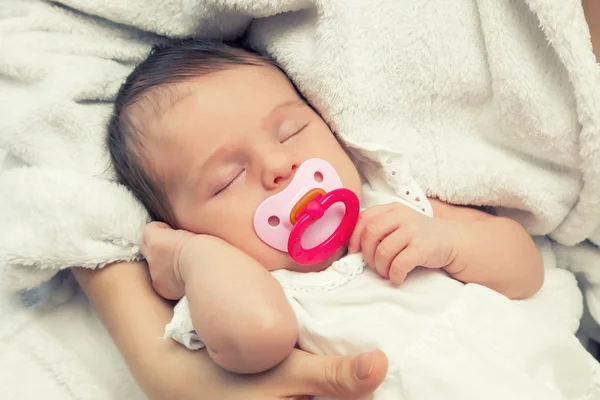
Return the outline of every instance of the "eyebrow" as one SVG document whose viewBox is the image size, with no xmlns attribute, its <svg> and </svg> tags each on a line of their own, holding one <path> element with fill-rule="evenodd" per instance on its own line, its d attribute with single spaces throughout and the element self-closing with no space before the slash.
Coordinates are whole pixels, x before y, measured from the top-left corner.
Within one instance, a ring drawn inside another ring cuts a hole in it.
<svg viewBox="0 0 600 400">
<path fill-rule="evenodd" d="M 294 100 L 289 100 L 282 103 L 274 107 L 269 114 L 265 117 L 263 119 L 267 118 L 271 116 L 280 109 L 289 107 L 294 106 L 299 106 L 307 104 L 301 99 L 292 99 Z"/>
</svg>

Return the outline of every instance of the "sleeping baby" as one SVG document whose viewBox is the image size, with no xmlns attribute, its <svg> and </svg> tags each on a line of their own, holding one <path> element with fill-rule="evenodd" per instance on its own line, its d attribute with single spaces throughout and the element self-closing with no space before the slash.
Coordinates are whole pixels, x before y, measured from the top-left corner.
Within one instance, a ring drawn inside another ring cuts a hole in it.
<svg viewBox="0 0 600 400">
<path fill-rule="evenodd" d="M 240 47 L 216 42 L 187 40 L 157 47 L 129 76 L 119 92 L 109 130 L 109 150 L 120 181 L 142 202 L 154 220 L 144 234 L 143 252 L 149 264 L 156 291 L 167 299 L 180 300 L 166 334 L 191 349 L 205 348 L 213 360 L 223 368 L 240 374 L 265 371 L 283 361 L 296 345 L 311 353 L 340 355 L 382 349 L 390 361 L 386 378 L 371 399 L 600 399 L 600 378 L 597 365 L 569 331 L 539 321 L 510 299 L 524 299 L 536 293 L 542 285 L 544 272 L 541 255 L 529 234 L 518 223 L 471 208 L 454 206 L 426 196 L 411 177 L 406 156 L 372 144 L 340 141 L 282 71 L 270 60 Z M 371 371 L 356 371 L 367 376 Z"/>
</svg>

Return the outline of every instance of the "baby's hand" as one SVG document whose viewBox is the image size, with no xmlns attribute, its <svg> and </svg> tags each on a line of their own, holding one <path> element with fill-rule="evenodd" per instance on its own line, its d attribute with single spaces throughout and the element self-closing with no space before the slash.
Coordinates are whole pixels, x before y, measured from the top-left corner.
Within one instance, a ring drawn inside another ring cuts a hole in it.
<svg viewBox="0 0 600 400">
<path fill-rule="evenodd" d="M 144 230 L 141 250 L 148 263 L 153 286 L 156 292 L 165 299 L 177 300 L 183 297 L 185 288 L 179 269 L 179 259 L 182 251 L 186 244 L 195 235 L 190 232 L 182 230 L 175 230 L 165 223 L 159 222 L 152 222 L 146 226 Z"/>
<path fill-rule="evenodd" d="M 408 273 L 418 266 L 433 268 L 442 268 L 452 263 L 455 257 L 455 233 L 452 227 L 452 222 L 428 217 L 398 202 L 372 207 L 362 212 L 356 227 L 349 241 L 349 253 L 357 252 L 362 249 L 363 255 L 368 265 L 375 268 L 382 277 L 390 279 L 393 283 L 398 284 L 404 281 Z"/>
</svg>

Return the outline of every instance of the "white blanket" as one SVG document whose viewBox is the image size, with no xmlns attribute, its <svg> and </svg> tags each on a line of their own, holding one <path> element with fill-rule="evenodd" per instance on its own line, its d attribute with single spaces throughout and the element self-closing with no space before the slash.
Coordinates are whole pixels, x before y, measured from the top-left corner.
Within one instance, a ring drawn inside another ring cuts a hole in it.
<svg viewBox="0 0 600 400">
<path fill-rule="evenodd" d="M 137 257 L 140 228 L 147 221 L 144 212 L 124 189 L 104 179 L 113 177 L 104 143 L 105 126 L 119 83 L 159 38 L 155 34 L 228 38 L 239 36 L 248 28 L 249 43 L 273 55 L 308 98 L 343 137 L 357 142 L 374 141 L 402 149 L 412 157 L 417 181 L 431 195 L 453 203 L 493 205 L 523 223 L 533 234 L 549 235 L 575 252 L 600 238 L 600 72 L 593 55 L 585 20 L 579 0 L 550 0 L 502 2 L 491 0 L 470 0 L 414 2 L 409 0 L 347 1 L 290 0 L 278 2 L 264 0 L 106 1 L 63 0 L 57 2 L 8 0 L 0 6 L 0 146 L 30 166 L 0 175 L 0 285 L 14 287 L 34 287 L 60 269 L 74 265 L 94 266 Z M 589 273 L 591 282 L 599 280 L 595 257 L 584 265 L 564 265 Z"/>
<path fill-rule="evenodd" d="M 93 268 L 113 261 L 140 258 L 138 244 L 147 215 L 127 191 L 110 181 L 114 176 L 104 144 L 105 127 L 119 83 L 163 35 L 235 39 L 247 31 L 247 41 L 258 49 L 272 54 L 341 137 L 354 143 L 377 142 L 402 150 L 411 157 L 415 178 L 428 194 L 453 203 L 496 206 L 499 212 L 519 220 L 532 234 L 552 236 L 560 265 L 587 276 L 586 290 L 592 315 L 600 319 L 600 252 L 592 243 L 600 243 L 600 70 L 594 58 L 580 0 L 433 0 L 429 1 L 393 0 L 173 0 L 91 1 L 83 0 L 4 0 L 0 5 L 0 147 L 10 152 L 10 162 L 17 160 L 27 166 L 0 173 L 0 285 L 13 289 L 36 287 L 60 270 L 77 264 Z M 557 294 L 555 302 L 577 301 Z"/>
<path fill-rule="evenodd" d="M 101 179 L 113 177 L 104 145 L 104 129 L 119 83 L 158 38 L 139 29 L 176 36 L 233 37 L 243 32 L 252 17 L 274 17 L 257 20 L 249 28 L 249 42 L 274 55 L 309 99 L 342 136 L 356 142 L 373 141 L 403 148 L 412 158 L 417 180 L 429 194 L 454 203 L 495 205 L 522 222 L 533 234 L 548 234 L 566 246 L 600 238 L 600 166 L 598 162 L 600 111 L 600 70 L 595 62 L 580 1 L 551 0 L 508 3 L 482 0 L 432 1 L 423 4 L 407 1 L 353 1 L 351 7 L 344 1 L 198 1 L 89 2 L 81 0 L 65 0 L 51 3 L 32 1 L 2 4 L 1 21 L 0 146 L 34 167 L 2 174 L 0 185 L 4 227 L 1 238 L 2 284 L 30 287 L 49 277 L 26 266 L 57 269 L 72 265 L 98 265 L 111 260 L 131 258 L 136 253 L 143 213 L 122 189 Z M 53 230 L 64 234 L 48 236 Z"/>
</svg>

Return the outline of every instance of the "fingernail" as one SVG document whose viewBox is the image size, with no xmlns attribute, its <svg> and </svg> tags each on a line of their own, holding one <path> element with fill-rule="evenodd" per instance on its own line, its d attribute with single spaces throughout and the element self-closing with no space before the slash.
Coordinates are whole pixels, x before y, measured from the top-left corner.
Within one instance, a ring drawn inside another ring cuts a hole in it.
<svg viewBox="0 0 600 400">
<path fill-rule="evenodd" d="M 367 379 L 370 375 L 372 371 L 373 365 L 374 352 L 370 352 L 362 355 L 359 357 L 355 365 L 355 374 L 358 378 L 362 380 Z"/>
</svg>

